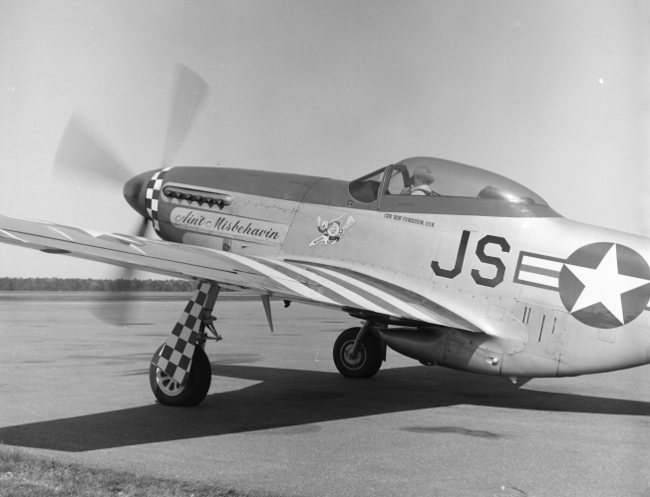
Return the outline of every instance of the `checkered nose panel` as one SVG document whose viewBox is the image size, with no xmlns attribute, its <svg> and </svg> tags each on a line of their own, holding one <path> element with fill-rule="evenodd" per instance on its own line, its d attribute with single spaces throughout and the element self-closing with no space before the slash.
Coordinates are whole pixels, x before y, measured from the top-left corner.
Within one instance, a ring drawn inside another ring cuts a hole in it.
<svg viewBox="0 0 650 497">
<path fill-rule="evenodd" d="M 170 336 L 157 357 L 152 360 L 153 364 L 180 384 L 185 384 L 188 379 L 194 353 L 201 328 L 203 319 L 210 316 L 218 294 L 218 287 L 205 283 L 201 283 L 186 306 L 178 321 L 174 327 Z"/>
<path fill-rule="evenodd" d="M 157 233 L 159 230 L 159 224 L 158 215 L 159 201 L 164 177 L 167 171 L 172 168 L 168 167 L 155 173 L 149 181 L 147 185 L 145 200 L 145 206 L 148 217 L 152 220 L 153 226 Z"/>
</svg>

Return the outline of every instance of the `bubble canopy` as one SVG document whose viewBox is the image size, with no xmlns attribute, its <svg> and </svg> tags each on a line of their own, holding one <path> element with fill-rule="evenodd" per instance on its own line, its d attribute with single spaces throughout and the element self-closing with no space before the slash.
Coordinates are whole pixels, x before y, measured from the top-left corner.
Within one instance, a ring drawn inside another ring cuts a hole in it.
<svg viewBox="0 0 650 497">
<path fill-rule="evenodd" d="M 558 215 L 551 211 L 545 200 L 531 190 L 512 180 L 500 175 L 475 167 L 441 159 L 426 157 L 413 157 L 375 171 L 349 183 L 349 193 L 353 199 L 361 204 L 370 204 L 380 201 L 382 210 L 392 204 L 403 206 L 408 205 L 420 212 L 439 212 L 447 210 L 445 206 L 480 212 L 482 208 L 487 208 L 490 213 L 484 215 L 520 215 L 534 216 L 539 215 Z"/>
</svg>

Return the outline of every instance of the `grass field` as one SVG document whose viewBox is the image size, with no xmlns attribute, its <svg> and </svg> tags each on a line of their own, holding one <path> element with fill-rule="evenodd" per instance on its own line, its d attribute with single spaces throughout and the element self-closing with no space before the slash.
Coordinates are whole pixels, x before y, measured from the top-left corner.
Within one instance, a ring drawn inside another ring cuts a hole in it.
<svg viewBox="0 0 650 497">
<path fill-rule="evenodd" d="M 265 494 L 247 493 L 195 483 L 138 476 L 130 473 L 84 467 L 80 465 L 61 462 L 50 459 L 32 456 L 14 448 L 0 446 L 0 497 L 11 497 L 89 496 L 98 497 L 230 497 L 259 497 Z"/>
</svg>

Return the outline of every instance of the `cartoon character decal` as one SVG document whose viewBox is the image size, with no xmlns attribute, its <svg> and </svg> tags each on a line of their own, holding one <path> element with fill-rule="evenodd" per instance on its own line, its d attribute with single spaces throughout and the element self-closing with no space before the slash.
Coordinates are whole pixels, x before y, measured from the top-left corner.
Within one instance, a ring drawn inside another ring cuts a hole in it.
<svg viewBox="0 0 650 497">
<path fill-rule="evenodd" d="M 309 246 L 313 246 L 322 243 L 325 245 L 332 245 L 339 241 L 341 237 L 349 228 L 355 224 L 355 221 L 352 215 L 348 215 L 347 219 L 343 225 L 341 225 L 341 220 L 346 214 L 342 214 L 341 216 L 331 221 L 322 220 L 320 216 L 317 217 L 317 229 L 322 235 L 316 238 L 309 243 Z"/>
</svg>

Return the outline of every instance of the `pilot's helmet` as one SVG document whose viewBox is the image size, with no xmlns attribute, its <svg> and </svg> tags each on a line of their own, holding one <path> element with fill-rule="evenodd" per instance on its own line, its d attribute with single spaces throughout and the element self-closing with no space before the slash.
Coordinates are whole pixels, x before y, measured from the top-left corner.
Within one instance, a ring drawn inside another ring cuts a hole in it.
<svg viewBox="0 0 650 497">
<path fill-rule="evenodd" d="M 434 178 L 428 166 L 422 165 L 416 167 L 412 175 L 412 179 L 419 178 L 420 182 L 423 184 L 431 185 L 434 181 Z"/>
</svg>

